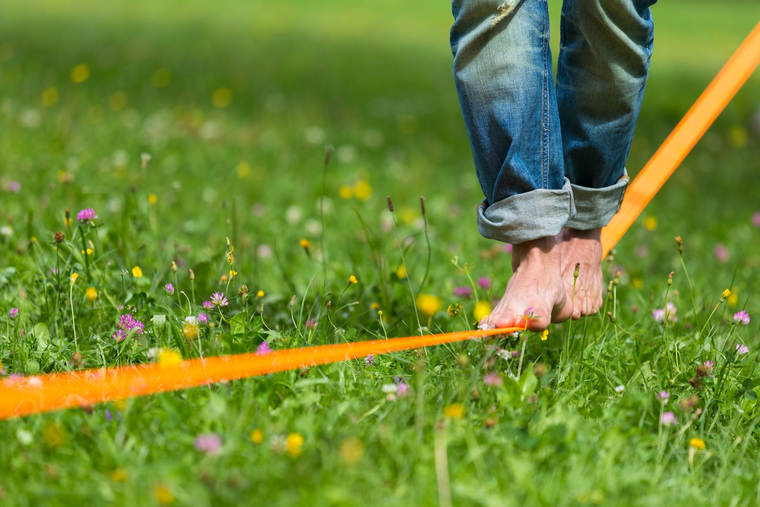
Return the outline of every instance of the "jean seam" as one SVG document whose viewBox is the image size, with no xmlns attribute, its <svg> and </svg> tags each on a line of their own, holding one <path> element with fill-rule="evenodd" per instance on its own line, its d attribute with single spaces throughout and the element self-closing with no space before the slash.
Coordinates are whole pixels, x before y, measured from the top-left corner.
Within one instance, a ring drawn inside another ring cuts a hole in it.
<svg viewBox="0 0 760 507">
<path fill-rule="evenodd" d="M 548 9 L 548 5 L 547 0 L 543 0 L 543 19 L 544 23 L 542 40 L 543 46 L 542 50 L 543 62 L 542 111 L 542 188 L 548 189 L 549 155 L 550 148 L 549 141 L 549 98 L 548 85 L 549 81 L 548 74 L 548 36 L 547 31 L 549 30 Z"/>
</svg>

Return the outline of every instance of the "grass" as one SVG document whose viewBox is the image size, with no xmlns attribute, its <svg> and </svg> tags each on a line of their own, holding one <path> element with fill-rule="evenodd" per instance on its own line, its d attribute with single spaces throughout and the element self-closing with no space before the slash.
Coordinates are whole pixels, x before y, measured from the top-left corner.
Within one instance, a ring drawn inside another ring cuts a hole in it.
<svg viewBox="0 0 760 507">
<path fill-rule="evenodd" d="M 151 361 L 150 348 L 170 348 L 187 357 L 254 351 L 265 340 L 275 349 L 418 333 L 411 291 L 429 296 L 418 310 L 428 332 L 463 330 L 472 324 L 475 299 L 455 299 L 451 290 L 471 282 L 450 260 L 473 264 L 469 276 L 494 280 L 492 289 L 478 289 L 482 302 L 501 294 L 510 273 L 510 256 L 477 235 L 471 209 L 481 199 L 450 75 L 449 8 L 433 2 L 331 2 L 254 4 L 247 2 L 5 2 L 0 23 L 0 185 L 20 181 L 21 192 L 3 191 L 0 211 L 0 287 L 3 309 L 0 359 L 7 373 L 29 374 Z M 731 316 L 741 308 L 756 316 L 760 237 L 752 222 L 757 177 L 756 73 L 605 262 L 607 280 L 622 272 L 606 303 L 616 321 L 603 317 L 551 328 L 547 341 L 535 336 L 476 341 L 376 357 L 372 366 L 356 361 L 32 417 L 0 422 L 0 497 L 10 505 L 95 503 L 221 505 L 235 504 L 384 505 L 436 504 L 449 488 L 455 505 L 660 505 L 692 503 L 755 505 L 758 498 L 756 324 L 737 326 Z M 637 172 L 760 16 L 756 2 L 672 1 L 654 6 L 657 36 L 652 72 L 628 168 Z M 202 326 L 200 339 L 185 339 L 185 320 L 215 291 L 226 292 L 230 306 L 208 311 L 213 326 Z M 119 316 L 128 311 L 145 324 L 145 333 L 114 342 Z M 73 214 L 90 206 L 100 215 L 93 228 L 65 224 L 65 207 Z M 398 277 L 401 257 L 384 196 L 392 195 L 408 279 Z M 206 433 L 222 437 L 221 453 L 212 455 L 194 449 L 195 438 Z M 665 326 L 651 315 L 673 302 L 679 319 Z M 696 366 L 710 360 L 715 370 L 695 387 Z M 73 84 L 70 72 L 82 63 L 90 70 L 86 81 Z M 412 389 L 409 396 L 389 396 L 401 380 Z M 335 146 L 323 182 L 324 144 Z M 661 413 L 673 411 L 678 424 L 660 425 Z M 324 209 L 324 234 L 318 204 L 324 191 L 330 202 Z M 712 253 L 719 244 L 730 254 L 723 262 Z M 445 309 L 456 302 L 464 308 L 452 319 Z M 684 237 L 683 266 L 673 238 Z M 741 341 L 751 348 L 746 356 L 733 353 Z M 419 208 L 419 195 L 426 196 L 426 225 Z M 702 452 L 689 445 L 694 437 L 706 442 Z M 242 283 L 251 290 L 247 301 L 237 295 Z M 67 237 L 59 246 L 52 237 L 60 229 Z M 229 278 L 231 245 L 236 276 Z M 656 395 L 663 389 L 671 394 L 664 404 Z M 171 297 L 162 288 L 169 282 L 177 289 Z M 152 155 L 144 170 L 140 154 Z"/>
</svg>

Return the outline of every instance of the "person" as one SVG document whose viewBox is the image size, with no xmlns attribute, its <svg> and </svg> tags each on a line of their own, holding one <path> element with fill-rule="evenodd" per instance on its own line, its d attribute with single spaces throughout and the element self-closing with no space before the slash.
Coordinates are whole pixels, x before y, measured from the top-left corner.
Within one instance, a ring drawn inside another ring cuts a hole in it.
<svg viewBox="0 0 760 507">
<path fill-rule="evenodd" d="M 482 327 L 524 326 L 539 332 L 551 323 L 597 314 L 601 307 L 603 290 L 601 231 L 619 209 L 629 179 L 625 167 L 643 97 L 653 47 L 654 29 L 650 8 L 657 0 L 563 0 L 560 30 L 561 39 L 555 83 L 553 75 L 547 0 L 452 0 L 454 20 L 450 35 L 453 58 L 453 74 L 479 181 L 486 198 L 477 206 L 478 230 L 484 237 L 513 244 L 512 274 L 503 298 L 481 323 Z M 579 276 L 573 290 L 575 266 L 579 264 Z"/>
</svg>

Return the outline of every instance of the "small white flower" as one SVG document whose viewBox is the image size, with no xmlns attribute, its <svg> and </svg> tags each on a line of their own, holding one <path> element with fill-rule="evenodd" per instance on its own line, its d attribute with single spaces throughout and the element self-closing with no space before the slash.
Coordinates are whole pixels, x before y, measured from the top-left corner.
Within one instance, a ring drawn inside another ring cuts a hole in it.
<svg viewBox="0 0 760 507">
<path fill-rule="evenodd" d="M 292 205 L 286 209 L 285 217 L 287 222 L 292 225 L 297 223 L 301 221 L 302 217 L 302 209 L 296 205 Z"/>
<path fill-rule="evenodd" d="M 624 391 L 625 390 L 625 386 L 624 385 L 620 385 L 614 388 L 617 393 L 620 393 Z"/>
<path fill-rule="evenodd" d="M 185 322 L 191 324 L 197 324 L 197 318 L 194 316 L 189 316 L 185 318 Z"/>
<path fill-rule="evenodd" d="M 147 355 L 148 358 L 154 360 L 158 359 L 158 358 L 160 354 L 163 350 L 163 348 L 159 347 L 153 347 L 148 350 Z"/>
<path fill-rule="evenodd" d="M 0 227 L 0 234 L 7 237 L 11 236 L 13 234 L 13 230 L 12 227 L 5 225 L 7 226 L 4 226 Z"/>
</svg>

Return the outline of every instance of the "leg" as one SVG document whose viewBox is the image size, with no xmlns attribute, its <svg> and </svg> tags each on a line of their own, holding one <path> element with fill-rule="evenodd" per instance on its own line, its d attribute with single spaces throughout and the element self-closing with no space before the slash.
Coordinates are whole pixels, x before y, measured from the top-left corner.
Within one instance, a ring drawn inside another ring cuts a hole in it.
<svg viewBox="0 0 760 507">
<path fill-rule="evenodd" d="M 514 274 L 509 283 L 505 296 L 490 317 L 489 325 L 508 326 L 522 321 L 518 318 L 530 307 L 541 317 L 530 322 L 531 329 L 544 329 L 551 319 L 566 320 L 571 312 L 562 283 L 559 268 L 559 246 L 554 238 L 575 213 L 570 183 L 565 177 L 555 92 L 552 77 L 547 0 L 453 0 L 455 22 L 451 31 L 451 43 L 454 56 L 453 73 L 480 183 L 486 198 L 478 207 L 478 227 L 483 236 L 516 245 L 513 255 Z"/>
<path fill-rule="evenodd" d="M 561 19 L 561 48 L 558 66 L 556 87 L 564 157 L 565 176 L 571 181 L 577 214 L 568 224 L 561 237 L 563 249 L 562 268 L 568 294 L 572 292 L 573 274 L 575 263 L 581 263 L 580 276 L 576 285 L 574 317 L 596 313 L 602 304 L 602 287 L 600 231 L 618 210 L 627 184 L 625 168 L 644 92 L 652 49 L 654 32 L 650 9 L 655 0 L 565 0 Z"/>
</svg>

